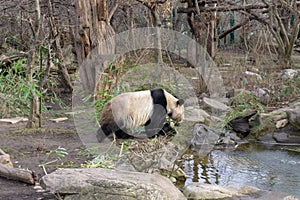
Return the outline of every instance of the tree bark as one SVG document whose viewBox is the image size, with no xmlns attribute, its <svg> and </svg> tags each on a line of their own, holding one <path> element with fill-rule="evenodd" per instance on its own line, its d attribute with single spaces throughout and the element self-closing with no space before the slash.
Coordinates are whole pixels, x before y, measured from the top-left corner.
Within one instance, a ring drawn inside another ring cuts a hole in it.
<svg viewBox="0 0 300 200">
<path fill-rule="evenodd" d="M 35 173 L 33 171 L 22 169 L 16 168 L 12 168 L 2 164 L 0 164 L 0 176 L 8 179 L 13 180 L 19 181 L 33 185 L 35 184 L 37 178 Z"/>
<path fill-rule="evenodd" d="M 91 51 L 97 47 L 98 53 L 102 55 L 110 55 L 114 53 L 114 43 L 107 42 L 115 33 L 112 27 L 109 22 L 109 17 L 106 2 L 106 0 L 76 0 L 77 23 L 76 28 L 75 45 L 78 63 L 80 65 L 82 65 L 85 59 L 90 55 Z M 96 75 L 97 71 L 91 66 L 81 66 L 81 72 L 80 76 L 85 89 L 88 94 L 93 94 L 98 77 L 97 79 Z"/>
</svg>

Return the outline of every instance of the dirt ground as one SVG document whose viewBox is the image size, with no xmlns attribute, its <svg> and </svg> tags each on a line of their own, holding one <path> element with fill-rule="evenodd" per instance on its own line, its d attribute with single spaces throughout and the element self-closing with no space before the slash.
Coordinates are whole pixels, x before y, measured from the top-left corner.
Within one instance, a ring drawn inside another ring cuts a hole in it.
<svg viewBox="0 0 300 200">
<path fill-rule="evenodd" d="M 43 169 L 40 165 L 47 163 L 45 166 L 47 173 L 54 171 L 58 167 L 78 167 L 89 159 L 87 155 L 83 155 L 85 147 L 82 144 L 76 132 L 74 124 L 72 119 L 69 119 L 63 122 L 56 123 L 46 120 L 43 123 L 42 129 L 36 130 L 31 130 L 25 129 L 26 123 L 22 122 L 15 125 L 4 123 L 0 123 L 0 148 L 10 155 L 14 167 L 19 168 L 17 167 L 33 170 L 37 175 L 40 179 L 45 173 Z M 55 196 L 46 192 L 41 192 L 32 185 L 10 180 L 0 177 L 0 200 L 18 200 L 55 199 Z M 65 148 L 68 154 L 61 158 L 54 152 L 59 147 Z"/>
</svg>

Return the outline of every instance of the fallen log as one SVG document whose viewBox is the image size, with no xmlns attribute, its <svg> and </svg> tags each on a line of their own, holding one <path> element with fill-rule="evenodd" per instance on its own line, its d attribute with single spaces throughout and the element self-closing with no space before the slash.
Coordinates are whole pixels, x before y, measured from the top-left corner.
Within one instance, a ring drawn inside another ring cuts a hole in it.
<svg viewBox="0 0 300 200">
<path fill-rule="evenodd" d="M 26 183 L 34 185 L 37 180 L 37 176 L 36 176 L 35 172 L 34 172 L 30 170 L 15 168 L 11 168 L 5 165 L 1 164 L 0 165 L 0 177 L 3 177 L 12 180 L 20 181 Z"/>
<path fill-rule="evenodd" d="M 34 171 L 16 168 L 13 168 L 12 162 L 11 162 L 9 154 L 7 154 L 0 148 L 0 157 L 0 177 L 3 177 L 12 180 L 20 181 L 26 183 L 34 185 L 37 180 L 37 177 Z"/>
</svg>

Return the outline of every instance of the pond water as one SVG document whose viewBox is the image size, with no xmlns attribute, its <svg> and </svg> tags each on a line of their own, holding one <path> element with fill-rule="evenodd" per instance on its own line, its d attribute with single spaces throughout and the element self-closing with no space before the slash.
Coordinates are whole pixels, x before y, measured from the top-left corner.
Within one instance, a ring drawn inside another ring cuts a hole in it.
<svg viewBox="0 0 300 200">
<path fill-rule="evenodd" d="M 215 150 L 210 153 L 206 156 L 198 156 L 197 152 L 192 151 L 187 153 L 185 156 L 190 157 L 190 159 L 185 159 L 182 164 L 182 166 L 186 174 L 186 181 L 182 184 L 186 185 L 192 182 L 197 182 L 222 185 L 226 186 L 228 185 L 253 186 L 263 190 L 271 191 L 293 195 L 300 197 L 300 153 L 293 150 L 297 148 L 299 150 L 300 146 L 269 145 L 256 143 L 252 143 L 242 150 L 229 151 Z"/>
</svg>

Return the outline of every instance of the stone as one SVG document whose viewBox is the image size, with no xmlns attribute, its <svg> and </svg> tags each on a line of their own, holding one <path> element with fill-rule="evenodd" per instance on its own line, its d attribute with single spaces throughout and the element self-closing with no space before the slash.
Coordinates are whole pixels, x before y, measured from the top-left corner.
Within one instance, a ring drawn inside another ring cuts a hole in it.
<svg viewBox="0 0 300 200">
<path fill-rule="evenodd" d="M 238 133 L 241 138 L 247 137 L 250 132 L 250 124 L 249 120 L 255 115 L 257 114 L 257 111 L 253 111 L 251 112 L 250 112 L 241 116 L 235 117 L 234 119 L 230 120 L 228 124 L 234 132 Z"/>
<path fill-rule="evenodd" d="M 298 200 L 300 199 L 294 196 L 290 196 L 292 195 L 288 196 L 287 196 L 282 199 L 285 200 Z"/>
<path fill-rule="evenodd" d="M 270 92 L 266 89 L 258 88 L 257 90 L 252 92 L 253 94 L 259 98 L 261 103 L 264 105 L 266 105 L 270 103 L 271 99 L 270 94 L 269 96 Z"/>
<path fill-rule="evenodd" d="M 296 103 L 288 108 L 288 109 L 285 110 L 288 116 L 288 120 L 291 125 L 297 130 L 300 130 L 300 102 L 298 102 Z"/>
<path fill-rule="evenodd" d="M 188 107 L 190 106 L 194 106 L 198 104 L 199 104 L 199 99 L 196 97 L 190 97 L 186 99 L 185 100 L 184 104 L 186 109 Z"/>
<path fill-rule="evenodd" d="M 289 121 L 287 119 L 283 119 L 278 121 L 277 121 L 275 126 L 276 126 L 277 129 L 285 127 L 288 123 Z"/>
<path fill-rule="evenodd" d="M 270 133 L 276 132 L 274 140 L 275 139 L 278 142 L 286 142 L 290 143 L 292 140 L 299 141 L 300 134 L 298 134 L 300 129 L 300 102 L 297 102 L 288 107 L 278 109 L 273 111 L 269 113 L 262 113 L 258 114 L 252 123 L 253 125 L 251 129 L 251 133 L 255 135 L 258 138 L 264 140 L 269 140 L 270 138 L 269 136 L 265 137 L 264 136 Z M 282 137 L 282 133 L 277 139 L 277 132 L 286 132 L 286 136 Z"/>
<path fill-rule="evenodd" d="M 206 200 L 227 199 L 233 199 L 239 197 L 250 195 L 251 196 L 261 191 L 257 188 L 248 186 L 223 186 L 200 183 L 193 182 L 185 187 L 183 192 L 186 197 L 191 200 Z"/>
<path fill-rule="evenodd" d="M 282 72 L 282 73 L 281 77 L 285 79 L 289 79 L 296 78 L 298 75 L 298 71 L 293 69 L 284 69 Z"/>
<path fill-rule="evenodd" d="M 204 153 L 208 153 L 213 149 L 216 144 L 218 140 L 220 135 L 214 130 L 205 125 L 201 124 L 196 124 L 194 127 L 193 134 L 194 136 L 191 141 L 192 146 L 197 149 L 201 149 Z"/>
<path fill-rule="evenodd" d="M 262 79 L 261 75 L 260 75 L 257 73 L 249 71 L 245 71 L 245 75 L 250 78 L 254 77 L 256 80 L 261 81 Z"/>
<path fill-rule="evenodd" d="M 194 126 L 193 135 L 194 135 L 191 141 L 191 144 L 194 150 L 196 150 L 199 156 L 204 156 L 211 152 L 212 150 L 216 149 L 235 148 L 236 144 L 241 139 L 237 137 L 235 133 L 216 130 L 205 125 L 201 124 L 197 124 Z"/>
<path fill-rule="evenodd" d="M 165 177 L 155 174 L 106 169 L 98 168 L 85 168 L 83 169 L 66 169 L 58 170 L 42 177 L 40 182 L 42 187 L 49 191 L 58 195 L 65 200 L 87 200 L 92 199 L 111 200 L 123 200 L 146 199 L 182 200 L 186 199 L 182 193 L 174 186 L 170 180 Z"/>
<path fill-rule="evenodd" d="M 208 98 L 204 97 L 203 100 L 203 101 L 205 108 L 207 108 L 213 113 L 223 113 L 228 110 L 229 110 L 229 107 L 220 101 L 216 99 Z"/>
<path fill-rule="evenodd" d="M 261 113 L 257 115 L 253 123 L 258 123 L 258 125 L 257 125 L 252 128 L 251 129 L 251 133 L 255 134 L 256 138 L 258 138 L 272 132 L 280 130 L 276 128 L 276 124 L 277 122 L 282 120 L 287 119 L 287 114 L 285 111 L 281 110 L 275 110 L 275 111 L 268 113 Z"/>
<path fill-rule="evenodd" d="M 196 122 L 203 123 L 209 123 L 210 119 L 210 115 L 207 112 L 203 110 L 198 107 L 197 107 L 190 106 L 185 108 L 185 116 L 184 120 Z"/>
</svg>

